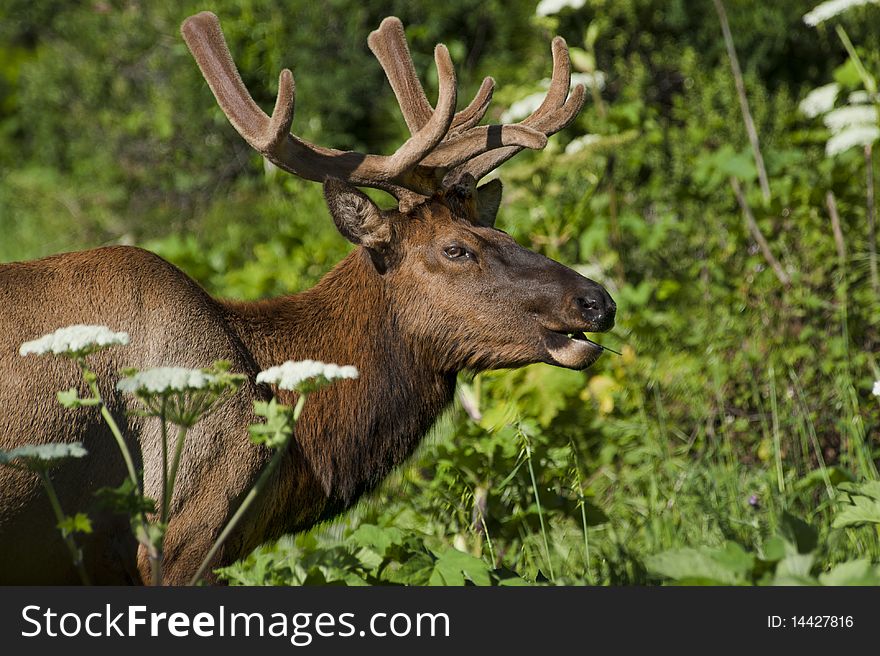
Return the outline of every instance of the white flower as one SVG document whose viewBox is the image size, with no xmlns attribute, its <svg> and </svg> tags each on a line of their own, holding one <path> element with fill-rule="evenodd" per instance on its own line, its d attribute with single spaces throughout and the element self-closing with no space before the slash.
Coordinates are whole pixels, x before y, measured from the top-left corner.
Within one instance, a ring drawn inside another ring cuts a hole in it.
<svg viewBox="0 0 880 656">
<path fill-rule="evenodd" d="M 565 8 L 580 9 L 585 4 L 585 0 L 541 0 L 538 4 L 535 11 L 535 16 L 548 16 L 558 13 Z"/>
<path fill-rule="evenodd" d="M 839 85 L 835 83 L 831 83 L 812 90 L 801 102 L 799 106 L 800 111 L 808 118 L 814 118 L 831 110 L 833 107 L 839 92 Z"/>
<path fill-rule="evenodd" d="M 256 379 L 258 383 L 266 383 L 273 384 L 282 389 L 302 392 L 311 392 L 337 379 L 354 379 L 359 377 L 358 370 L 353 366 L 342 366 L 335 364 L 309 360 L 302 361 L 288 361 L 278 366 L 274 366 L 258 374 Z"/>
<path fill-rule="evenodd" d="M 500 117 L 501 123 L 506 124 L 515 122 L 525 118 L 537 110 L 543 101 L 545 96 L 544 92 L 537 92 L 521 99 L 513 103 Z"/>
<path fill-rule="evenodd" d="M 201 370 L 178 367 L 160 367 L 138 372 L 119 380 L 116 387 L 120 391 L 135 394 L 161 394 L 174 392 L 201 390 L 211 386 L 217 382 L 217 376 L 205 372 Z"/>
<path fill-rule="evenodd" d="M 123 372 L 124 376 L 117 383 L 116 387 L 119 391 L 134 395 L 144 407 L 143 412 L 146 416 L 158 417 L 182 427 L 191 427 L 237 389 L 246 377 L 240 374 L 229 373 L 229 362 L 217 361 L 209 369 L 193 369 L 169 366 L 140 371 L 131 370 Z"/>
<path fill-rule="evenodd" d="M 569 155 L 577 153 L 594 144 L 602 140 L 599 135 L 591 134 L 587 134 L 580 137 L 576 138 L 569 142 L 565 148 L 565 154 Z"/>
<path fill-rule="evenodd" d="M 836 16 L 852 8 L 869 4 L 877 4 L 878 0 L 829 0 L 818 5 L 802 17 L 804 21 L 808 26 L 815 26 Z"/>
<path fill-rule="evenodd" d="M 880 136 L 880 130 L 878 127 L 869 125 L 860 125 L 846 128 L 829 139 L 826 145 L 826 156 L 832 157 L 854 146 L 864 146 L 874 143 Z"/>
<path fill-rule="evenodd" d="M 830 112 L 824 117 L 823 121 L 832 133 L 840 133 L 844 128 L 853 127 L 868 127 L 877 125 L 877 111 L 875 107 L 867 105 L 849 105 Z"/>
<path fill-rule="evenodd" d="M 600 90 L 604 89 L 605 83 L 605 74 L 601 71 L 596 71 L 592 73 L 572 73 L 571 76 L 570 86 L 573 87 L 578 84 L 582 84 L 588 89 L 596 88 Z"/>
<path fill-rule="evenodd" d="M 879 380 L 874 383 L 874 384 L 872 392 L 873 395 L 880 397 L 880 380 Z"/>
<path fill-rule="evenodd" d="M 78 458 L 85 456 L 87 452 L 80 441 L 72 443 L 50 443 L 38 445 L 29 444 L 7 451 L 0 451 L 0 464 L 11 464 L 14 460 L 19 459 L 27 463 L 41 462 L 46 463 L 73 457 Z"/>
<path fill-rule="evenodd" d="M 502 123 L 511 123 L 519 121 L 529 116 L 540 107 L 546 96 L 546 92 L 537 92 L 522 98 L 511 105 L 500 117 Z M 593 73 L 571 73 L 570 88 L 574 87 L 578 84 L 582 84 L 587 88 L 594 88 L 603 89 L 605 84 L 605 76 L 600 70 Z M 537 84 L 544 89 L 548 89 L 552 80 L 544 78 Z"/>
<path fill-rule="evenodd" d="M 868 92 L 863 90 L 858 90 L 860 91 L 855 91 L 849 94 L 848 99 L 848 103 L 852 105 L 867 104 L 872 102 L 871 96 Z"/>
<path fill-rule="evenodd" d="M 105 326 L 85 325 L 78 324 L 59 329 L 38 339 L 23 343 L 18 351 L 21 356 L 32 354 L 41 355 L 49 353 L 76 356 L 83 356 L 109 346 L 120 345 L 128 345 L 130 336 L 124 332 L 114 332 Z"/>
</svg>

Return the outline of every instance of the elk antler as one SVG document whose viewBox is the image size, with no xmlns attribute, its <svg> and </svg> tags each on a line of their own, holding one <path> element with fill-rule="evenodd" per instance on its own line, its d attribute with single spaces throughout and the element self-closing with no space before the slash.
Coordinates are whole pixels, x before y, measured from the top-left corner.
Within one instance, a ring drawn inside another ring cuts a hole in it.
<svg viewBox="0 0 880 656">
<path fill-rule="evenodd" d="M 571 69 L 567 44 L 562 37 L 558 36 L 553 39 L 551 46 L 553 61 L 553 71 L 550 86 L 543 102 L 532 114 L 517 125 L 530 127 L 547 136 L 554 134 L 566 127 L 573 121 L 582 108 L 585 100 L 585 87 L 579 83 L 569 94 Z M 467 171 L 478 180 L 491 171 L 495 169 L 522 150 L 520 146 L 506 146 L 479 155 L 456 169 L 451 176 L 459 176 Z"/>
<path fill-rule="evenodd" d="M 234 127 L 252 147 L 281 168 L 301 177 L 321 182 L 328 176 L 344 178 L 356 185 L 377 187 L 394 193 L 399 188 L 430 194 L 434 189 L 426 183 L 424 171 L 416 171 L 417 165 L 446 135 L 453 116 L 456 100 L 455 74 L 447 48 L 439 44 L 434 51 L 439 80 L 438 107 L 427 122 L 390 157 L 321 147 L 294 136 L 290 132 L 294 109 L 295 93 L 292 73 L 286 68 L 280 74 L 277 100 L 271 117 L 267 116 L 255 103 L 243 83 L 227 47 L 218 19 L 212 12 L 202 12 L 187 19 L 182 26 L 183 36 L 220 106 Z"/>
<path fill-rule="evenodd" d="M 477 180 L 524 148 L 540 149 L 546 145 L 547 137 L 568 124 L 582 107 L 584 96 L 582 85 L 568 95 L 570 70 L 565 41 L 558 37 L 553 43 L 554 75 L 546 100 L 533 115 L 518 124 L 476 126 L 487 110 L 494 87 L 494 80 L 486 77 L 471 104 L 456 114 L 456 77 L 447 48 L 441 44 L 434 49 L 439 82 L 437 106 L 432 108 L 416 75 L 400 20 L 387 17 L 367 41 L 385 71 L 412 136 L 392 155 L 387 156 L 332 149 L 312 144 L 290 133 L 295 101 L 294 77 L 287 68 L 280 73 L 278 97 L 271 118 L 262 111 L 249 94 L 232 59 L 216 15 L 204 11 L 185 20 L 180 31 L 219 104 L 233 126 L 251 146 L 280 168 L 306 179 L 321 181 L 330 176 L 344 179 L 355 185 L 382 189 L 397 197 L 401 204 L 412 205 L 440 189 L 447 174 L 457 177 L 469 171 Z"/>
<path fill-rule="evenodd" d="M 518 124 L 473 127 L 483 118 L 491 100 L 495 84 L 491 77 L 486 77 L 472 102 L 454 116 L 448 133 L 441 142 L 421 164 L 428 167 L 452 169 L 486 152 L 500 148 L 515 149 L 514 154 L 523 148 L 542 149 L 547 143 L 547 134 L 535 129 L 525 122 Z M 431 117 L 435 110 L 429 105 L 423 89 L 416 75 L 401 21 L 395 17 L 388 17 L 383 20 L 379 28 L 368 36 L 368 45 L 382 66 L 395 94 L 411 133 L 415 134 Z M 563 101 L 568 90 L 568 78 L 566 78 Z"/>
</svg>

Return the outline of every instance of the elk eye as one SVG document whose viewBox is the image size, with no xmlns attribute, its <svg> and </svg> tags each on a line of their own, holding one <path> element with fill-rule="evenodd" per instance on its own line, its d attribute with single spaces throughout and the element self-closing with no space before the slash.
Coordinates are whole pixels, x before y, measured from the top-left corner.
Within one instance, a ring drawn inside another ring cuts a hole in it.
<svg viewBox="0 0 880 656">
<path fill-rule="evenodd" d="M 475 259 L 472 253 L 463 247 L 458 245 L 452 245 L 444 248 L 444 254 L 450 259 L 455 259 L 464 258 Z"/>
</svg>

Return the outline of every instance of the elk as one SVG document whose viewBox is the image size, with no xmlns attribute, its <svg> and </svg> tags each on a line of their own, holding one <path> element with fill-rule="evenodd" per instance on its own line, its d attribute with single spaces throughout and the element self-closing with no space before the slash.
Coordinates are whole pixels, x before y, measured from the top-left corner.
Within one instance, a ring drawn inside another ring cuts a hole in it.
<svg viewBox="0 0 880 656">
<path fill-rule="evenodd" d="M 186 582 L 270 456 L 247 439 L 247 424 L 255 422 L 253 400 L 270 398 L 274 390 L 255 382 L 256 372 L 287 360 L 313 359 L 355 365 L 362 374 L 312 394 L 273 485 L 261 497 L 215 558 L 214 566 L 229 564 L 264 542 L 336 516 L 377 485 L 412 452 L 453 398 L 458 372 L 517 367 L 540 362 L 578 370 L 592 366 L 603 350 L 582 333 L 607 331 L 613 325 L 616 306 L 602 286 L 522 246 L 494 226 L 502 188 L 496 179 L 477 187 L 475 182 L 525 148 L 538 149 L 576 117 L 584 102 L 584 87 L 571 88 L 567 46 L 560 36 L 552 41 L 553 75 L 545 100 L 533 114 L 518 124 L 479 126 L 492 96 L 494 80 L 486 78 L 472 102 L 456 113 L 456 79 L 449 53 L 443 44 L 434 49 L 440 91 L 432 108 L 417 77 L 400 20 L 387 17 L 367 41 L 391 84 L 411 135 L 391 156 L 341 151 L 309 143 L 291 133 L 295 86 L 290 70 L 281 71 L 275 111 L 268 117 L 251 98 L 234 64 L 216 16 L 205 11 L 184 21 L 181 33 L 223 111 L 245 141 L 275 165 L 295 175 L 322 183 L 327 205 L 340 234 L 358 246 L 309 291 L 251 303 L 214 299 L 186 274 L 154 254 L 134 247 L 114 246 L 0 266 L 0 448 L 7 449 L 29 442 L 82 441 L 90 455 L 54 469 L 53 478 L 66 511 L 89 509 L 95 530 L 83 542 L 84 562 L 94 581 L 107 585 L 149 582 L 148 557 L 131 535 L 127 518 L 95 509 L 93 494 L 98 487 L 119 485 L 126 473 L 111 435 L 94 408 L 61 409 L 55 391 L 83 385 L 78 368 L 66 359 L 18 357 L 19 344 L 69 324 L 101 324 L 130 333 L 131 345 L 90 355 L 107 405 L 125 433 L 148 496 L 159 498 L 159 428 L 157 420 L 139 417 L 115 388 L 120 368 L 171 365 L 201 368 L 225 359 L 249 381 L 188 435 L 165 542 L 165 581 L 174 585 Z M 78 582 L 35 475 L 0 468 L 0 584 L 63 584 Z M 383 211 L 357 187 L 379 188 L 397 198 L 397 208 Z M 277 392 L 281 403 L 295 402 L 293 393 Z"/>
</svg>

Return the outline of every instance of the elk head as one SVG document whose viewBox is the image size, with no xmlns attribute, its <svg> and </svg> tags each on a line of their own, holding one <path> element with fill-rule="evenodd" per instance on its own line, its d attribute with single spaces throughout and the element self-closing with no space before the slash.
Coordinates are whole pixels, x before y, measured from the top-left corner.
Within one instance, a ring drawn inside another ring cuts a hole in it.
<svg viewBox="0 0 880 656">
<path fill-rule="evenodd" d="M 570 91 L 570 66 L 566 42 L 559 36 L 552 41 L 553 76 L 546 98 L 534 113 L 518 124 L 478 125 L 490 103 L 495 81 L 486 77 L 472 102 L 456 114 L 456 78 L 449 54 L 442 44 L 434 49 L 439 82 L 438 101 L 432 108 L 417 77 L 400 20 L 387 17 L 367 41 L 388 77 L 412 136 L 390 156 L 336 150 L 309 143 L 290 133 L 294 107 L 294 81 L 289 69 L 281 72 L 275 109 L 269 117 L 252 100 L 232 60 L 216 16 L 205 11 L 186 20 L 181 32 L 223 111 L 246 142 L 277 166 L 303 178 L 322 182 L 330 211 L 341 234 L 359 246 L 374 275 L 385 279 L 386 299 L 401 335 L 416 348 L 428 348 L 438 370 L 482 369 L 516 366 L 539 362 L 577 369 L 589 367 L 603 351 L 582 333 L 601 332 L 612 328 L 616 306 L 602 286 L 553 261 L 524 248 L 494 225 L 501 198 L 501 183 L 495 179 L 477 188 L 477 181 L 524 148 L 541 149 L 549 136 L 572 122 L 584 103 L 584 87 L 579 85 Z M 396 210 L 381 210 L 356 186 L 382 189 L 399 200 Z"/>
</svg>

